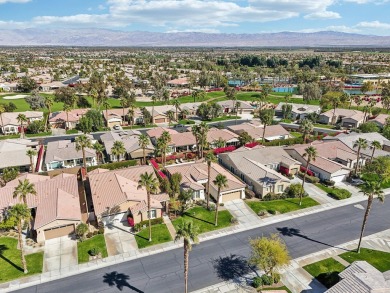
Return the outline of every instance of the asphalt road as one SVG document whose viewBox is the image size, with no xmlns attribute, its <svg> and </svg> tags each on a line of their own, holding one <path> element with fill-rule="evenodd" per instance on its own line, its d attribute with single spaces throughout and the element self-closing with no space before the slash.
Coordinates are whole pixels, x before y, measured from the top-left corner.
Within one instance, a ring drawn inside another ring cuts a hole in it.
<svg viewBox="0 0 390 293">
<path fill-rule="evenodd" d="M 203 288 L 250 272 L 245 260 L 250 252 L 247 239 L 278 232 L 286 243 L 292 258 L 296 258 L 347 242 L 358 238 L 363 217 L 365 211 L 350 205 L 306 216 L 235 234 L 204 242 L 194 246 L 190 256 L 189 289 L 191 291 Z M 122 292 L 168 293 L 183 292 L 183 248 L 170 251 L 77 275 L 17 291 L 26 293 L 35 292 Z M 382 204 L 375 202 L 369 218 L 365 235 L 376 233 L 390 228 L 390 200 Z"/>
</svg>

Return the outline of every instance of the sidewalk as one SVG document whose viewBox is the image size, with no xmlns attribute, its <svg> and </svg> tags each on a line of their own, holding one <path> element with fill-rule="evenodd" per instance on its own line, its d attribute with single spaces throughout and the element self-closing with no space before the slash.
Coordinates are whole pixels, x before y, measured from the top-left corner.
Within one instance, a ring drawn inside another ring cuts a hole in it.
<svg viewBox="0 0 390 293">
<path fill-rule="evenodd" d="M 163 220 L 173 240 L 175 239 L 176 235 L 176 231 L 171 221 L 168 216 L 169 215 L 164 215 L 163 218 Z"/>
<path fill-rule="evenodd" d="M 71 276 L 79 274 L 96 269 L 106 267 L 147 256 L 154 254 L 160 253 L 182 247 L 182 241 L 175 242 L 171 241 L 163 244 L 155 245 L 153 247 L 131 251 L 126 251 L 121 254 L 111 256 L 86 263 L 73 266 L 71 270 L 57 270 L 36 275 L 29 277 L 17 279 L 7 283 L 0 284 L 0 291 L 8 292 L 19 289 Z M 250 223 L 243 225 L 236 225 L 223 229 L 201 234 L 199 237 L 200 242 L 209 240 L 256 228 L 283 221 L 289 220 L 303 216 L 320 212 L 366 200 L 365 196 L 361 195 L 340 201 L 325 204 L 301 210 L 274 216 L 262 219 L 260 219 L 254 223 Z"/>
</svg>

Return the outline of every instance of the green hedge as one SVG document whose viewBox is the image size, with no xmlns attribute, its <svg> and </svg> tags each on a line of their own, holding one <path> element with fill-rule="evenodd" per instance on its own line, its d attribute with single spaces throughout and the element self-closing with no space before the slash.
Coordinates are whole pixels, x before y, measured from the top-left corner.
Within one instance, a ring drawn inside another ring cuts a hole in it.
<svg viewBox="0 0 390 293">
<path fill-rule="evenodd" d="M 164 222 L 163 223 L 163 218 L 154 218 L 156 219 L 151 219 L 151 225 L 163 224 Z M 139 223 L 141 226 L 142 227 L 144 225 L 148 226 L 149 224 L 149 220 L 144 220 L 146 221 L 143 221 Z"/>
<path fill-rule="evenodd" d="M 94 170 L 98 168 L 113 170 L 123 168 L 125 168 L 138 165 L 136 160 L 127 160 L 129 161 L 124 161 L 109 163 L 96 166 L 91 166 L 87 167 L 87 170 L 90 171 Z"/>
<path fill-rule="evenodd" d="M 269 142 L 265 141 L 264 143 L 260 143 L 263 144 L 265 146 L 274 146 L 285 145 L 302 144 L 303 142 L 303 137 L 295 137 L 293 138 L 285 139 L 281 139 L 270 141 Z"/>
<path fill-rule="evenodd" d="M 320 182 L 320 179 L 314 176 L 309 176 L 311 175 L 306 174 L 305 180 L 306 182 L 316 184 Z M 302 179 L 303 179 L 303 177 L 304 173 L 299 171 L 298 172 L 298 177 Z"/>
<path fill-rule="evenodd" d="M 345 189 L 338 189 L 336 188 L 334 189 L 328 193 L 330 196 L 338 200 L 346 199 L 351 197 L 351 192 Z"/>
</svg>

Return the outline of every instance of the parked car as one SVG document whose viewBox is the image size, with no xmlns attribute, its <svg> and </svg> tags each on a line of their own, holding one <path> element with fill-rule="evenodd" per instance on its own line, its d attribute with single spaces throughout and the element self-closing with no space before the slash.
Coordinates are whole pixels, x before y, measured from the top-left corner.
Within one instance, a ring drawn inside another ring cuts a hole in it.
<svg viewBox="0 0 390 293">
<path fill-rule="evenodd" d="M 364 181 L 360 179 L 352 179 L 351 182 L 352 185 L 356 186 L 360 185 L 364 183 Z"/>
</svg>

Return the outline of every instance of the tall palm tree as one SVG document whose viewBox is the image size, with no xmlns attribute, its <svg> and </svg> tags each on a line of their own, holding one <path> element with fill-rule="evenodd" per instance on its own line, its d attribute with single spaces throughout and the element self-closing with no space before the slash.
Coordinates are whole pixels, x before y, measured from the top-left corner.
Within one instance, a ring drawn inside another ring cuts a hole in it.
<svg viewBox="0 0 390 293">
<path fill-rule="evenodd" d="M 171 141 L 171 136 L 169 132 L 165 131 L 164 131 L 161 136 L 161 138 L 163 145 L 163 165 L 165 168 L 166 160 L 166 154 L 168 147 L 168 146 Z"/>
<path fill-rule="evenodd" d="M 105 109 L 106 115 L 106 127 L 108 127 L 108 118 L 109 120 L 108 114 L 108 110 L 111 106 L 111 105 L 108 101 L 108 99 L 104 99 L 102 105 Z"/>
<path fill-rule="evenodd" d="M 235 108 L 236 113 L 235 124 L 237 124 L 238 114 L 238 110 L 241 106 L 241 102 L 239 101 L 237 101 L 236 104 L 236 110 Z"/>
<path fill-rule="evenodd" d="M 0 104 L 0 117 L 2 128 L 2 133 L 5 134 L 4 129 L 3 116 L 2 114 L 6 112 L 5 106 L 2 104 Z"/>
<path fill-rule="evenodd" d="M 192 244 L 191 242 L 195 243 L 195 244 L 199 242 L 198 236 L 199 232 L 199 227 L 195 225 L 194 225 L 192 221 L 184 221 L 183 219 L 183 221 L 179 223 L 175 238 L 175 242 L 178 241 L 183 238 L 184 244 L 183 246 L 184 250 L 184 273 L 185 291 L 183 292 L 187 293 L 188 291 L 188 278 L 189 258 L 189 252 L 190 252 L 192 248 Z"/>
<path fill-rule="evenodd" d="M 35 185 L 28 180 L 29 179 L 25 179 L 22 181 L 23 180 L 19 180 L 19 184 L 16 186 L 14 191 L 13 192 L 13 198 L 19 197 L 20 201 L 27 205 L 27 195 L 31 194 L 36 196 L 37 194 L 36 190 L 35 189 Z"/>
<path fill-rule="evenodd" d="M 47 132 L 48 120 L 50 118 L 51 112 L 52 107 L 54 103 L 53 97 L 49 96 L 45 96 L 47 97 L 44 97 L 44 101 L 45 107 L 46 107 L 48 111 L 45 123 L 45 130 L 43 131 Z"/>
<path fill-rule="evenodd" d="M 63 109 L 64 112 L 65 110 L 66 114 L 66 125 L 65 129 L 69 129 L 69 113 L 72 109 L 72 107 L 70 105 L 66 104 L 64 104 Z"/>
<path fill-rule="evenodd" d="M 27 115 L 19 113 L 21 114 L 18 114 L 17 119 L 17 120 L 20 125 L 21 131 L 20 130 L 21 136 L 21 138 L 24 138 L 24 123 L 28 121 L 26 116 Z"/>
<path fill-rule="evenodd" d="M 376 149 L 381 149 L 382 147 L 381 143 L 379 141 L 373 140 L 375 141 L 372 141 L 370 146 L 372 149 L 371 159 L 370 159 L 372 163 L 373 157 L 374 159 L 374 154 Z"/>
<path fill-rule="evenodd" d="M 314 128 L 313 124 L 310 120 L 306 119 L 303 119 L 299 127 L 299 131 L 303 134 L 303 142 L 306 143 L 307 139 L 307 135 L 311 133 L 312 132 Z"/>
<path fill-rule="evenodd" d="M 115 157 L 116 155 L 118 163 L 120 160 L 120 156 L 126 154 L 126 150 L 123 142 L 121 141 L 115 141 L 111 149 L 112 156 L 113 154 Z"/>
<path fill-rule="evenodd" d="M 37 151 L 33 149 L 28 149 L 26 153 L 27 156 L 29 157 L 30 161 L 31 172 L 34 173 L 35 173 L 35 169 L 34 166 L 35 168 L 33 161 L 33 156 L 34 158 L 37 154 Z"/>
<path fill-rule="evenodd" d="M 275 113 L 273 109 L 263 109 L 265 110 L 260 110 L 259 114 L 259 118 L 261 122 L 263 125 L 263 129 L 262 142 L 264 143 L 265 138 L 265 134 L 266 128 L 267 126 L 272 124 L 273 118 Z"/>
<path fill-rule="evenodd" d="M 206 154 L 205 159 L 207 163 L 208 167 L 208 178 L 206 188 L 206 195 L 207 209 L 209 209 L 210 191 L 210 180 L 211 168 L 211 164 L 217 162 L 217 159 L 215 155 L 211 152 L 210 152 Z"/>
<path fill-rule="evenodd" d="M 181 104 L 179 100 L 179 98 L 178 100 L 177 98 L 173 100 L 173 106 L 175 107 L 176 113 L 176 118 L 177 122 L 179 120 L 178 117 L 178 108 L 179 110 Z"/>
<path fill-rule="evenodd" d="M 317 156 L 317 150 L 315 147 L 311 146 L 310 146 L 305 149 L 305 153 L 303 155 L 304 159 L 306 156 L 306 168 L 303 176 L 302 185 L 302 189 L 300 193 L 300 200 L 299 205 L 302 205 L 302 200 L 304 192 L 304 186 L 309 165 L 311 161 L 315 161 Z"/>
<path fill-rule="evenodd" d="M 149 242 L 153 241 L 152 240 L 151 219 L 151 201 L 150 197 L 151 193 L 153 193 L 157 192 L 158 187 L 159 183 L 157 179 L 153 176 L 153 173 L 148 174 L 150 173 L 145 172 L 145 173 L 140 175 L 140 179 L 138 183 L 139 188 L 140 187 L 145 187 L 147 194 L 148 215 L 149 223 Z"/>
<path fill-rule="evenodd" d="M 209 130 L 209 126 L 204 122 L 200 122 L 202 123 L 198 126 L 200 126 L 199 139 L 200 154 L 200 158 L 203 158 L 204 149 L 207 145 L 207 135 Z"/>
<path fill-rule="evenodd" d="M 131 106 L 130 106 L 127 114 L 129 122 L 130 122 L 130 128 L 132 128 L 135 114 L 134 106 L 132 103 Z"/>
<path fill-rule="evenodd" d="M 154 121 L 154 107 L 157 100 L 158 99 L 156 95 L 154 95 L 151 97 L 152 103 L 152 110 L 151 114 L 152 118 L 152 124 L 156 123 Z"/>
<path fill-rule="evenodd" d="M 17 225 L 18 235 L 18 239 L 20 251 L 21 262 L 23 266 L 24 275 L 28 273 L 26 260 L 25 259 L 23 242 L 22 237 L 22 232 L 23 222 L 27 221 L 30 222 L 31 216 L 30 210 L 26 204 L 20 204 L 20 203 L 13 206 L 8 210 L 9 214 L 9 217 L 15 219 L 16 227 Z"/>
<path fill-rule="evenodd" d="M 218 216 L 219 204 L 221 189 L 223 188 L 227 188 L 228 186 L 227 177 L 219 173 L 213 181 L 213 184 L 218 187 L 216 188 L 218 189 L 217 194 L 215 216 L 215 226 L 219 225 L 218 224 Z"/>
<path fill-rule="evenodd" d="M 121 116 L 123 117 L 122 120 L 122 125 L 124 125 L 125 117 L 125 109 L 128 105 L 128 100 L 124 97 L 122 97 L 118 100 L 120 100 L 120 104 L 122 108 L 123 115 Z"/>
<path fill-rule="evenodd" d="M 367 140 L 363 138 L 359 138 L 358 140 L 354 142 L 353 147 L 354 148 L 358 147 L 357 152 L 357 161 L 355 167 L 355 175 L 357 174 L 359 162 L 361 150 L 363 149 L 363 150 L 367 148 L 368 146 L 368 142 Z"/>
<path fill-rule="evenodd" d="M 104 145 L 103 145 L 98 142 L 97 142 L 93 145 L 93 149 L 95 150 L 97 157 L 101 162 L 102 163 L 104 164 L 105 160 L 104 159 L 104 149 L 105 151 Z"/>
<path fill-rule="evenodd" d="M 196 144 L 196 150 L 199 158 L 200 147 L 199 145 L 200 143 L 200 134 L 201 128 L 200 130 L 200 125 L 195 125 L 191 127 L 191 131 L 195 138 Z"/>
<path fill-rule="evenodd" d="M 139 137 L 138 141 L 139 145 L 143 150 L 143 162 L 146 166 L 146 148 L 148 147 L 149 143 L 149 139 L 147 135 L 145 134 L 141 134 Z"/>
<path fill-rule="evenodd" d="M 171 125 L 173 119 L 174 121 L 174 117 L 175 113 L 171 110 L 168 110 L 166 113 L 166 115 L 168 119 L 169 123 L 169 128 Z"/>
<path fill-rule="evenodd" d="M 367 181 L 361 186 L 361 190 L 364 194 L 364 195 L 368 196 L 368 200 L 366 209 L 364 217 L 360 235 L 357 251 L 357 253 L 361 253 L 360 252 L 361 243 L 365 228 L 369 214 L 371 209 L 374 196 L 377 196 L 379 201 L 383 202 L 384 200 L 384 194 L 381 185 L 382 181 Z"/>
<path fill-rule="evenodd" d="M 79 151 L 81 150 L 82 151 L 83 161 L 83 165 L 85 169 L 85 171 L 87 171 L 86 160 L 85 149 L 88 148 L 92 148 L 92 144 L 90 139 L 84 134 L 77 137 L 76 136 L 75 142 L 76 150 Z"/>
</svg>

